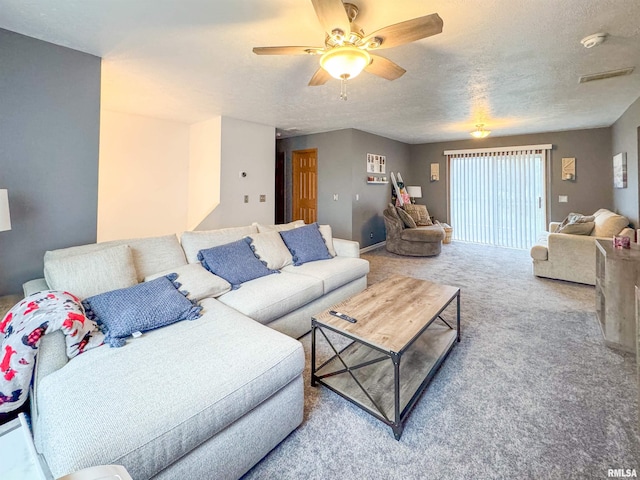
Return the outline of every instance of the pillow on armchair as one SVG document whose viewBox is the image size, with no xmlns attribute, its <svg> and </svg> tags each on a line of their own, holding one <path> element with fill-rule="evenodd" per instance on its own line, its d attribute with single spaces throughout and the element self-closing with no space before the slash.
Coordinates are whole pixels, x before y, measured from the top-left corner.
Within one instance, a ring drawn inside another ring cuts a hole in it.
<svg viewBox="0 0 640 480">
<path fill-rule="evenodd" d="M 406 211 L 399 207 L 395 207 L 398 215 L 403 222 L 405 224 L 406 228 L 417 228 L 417 225 L 413 218 Z"/>
<path fill-rule="evenodd" d="M 413 204 L 404 204 L 404 211 L 410 215 L 418 227 L 419 226 L 429 226 L 433 225 L 428 211 L 425 205 Z"/>
<path fill-rule="evenodd" d="M 556 233 L 560 233 L 578 235 L 590 235 L 595 226 L 595 216 L 586 216 L 575 213 L 570 213 L 561 224 L 556 232 Z"/>
</svg>

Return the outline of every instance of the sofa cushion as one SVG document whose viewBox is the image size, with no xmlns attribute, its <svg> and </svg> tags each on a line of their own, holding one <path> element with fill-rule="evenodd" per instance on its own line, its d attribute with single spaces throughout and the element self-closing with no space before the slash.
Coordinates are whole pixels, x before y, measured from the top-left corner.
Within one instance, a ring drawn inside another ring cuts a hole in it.
<svg viewBox="0 0 640 480">
<path fill-rule="evenodd" d="M 300 376 L 304 366 L 304 354 L 300 342 L 261 325 L 213 299 L 204 299 L 202 319 L 192 322 L 182 322 L 144 334 L 123 348 L 99 347 L 75 358 L 62 368 L 44 378 L 38 391 L 39 420 L 35 426 L 35 440 L 39 451 L 43 452 L 55 478 L 91 465 L 120 464 L 125 466 L 133 478 L 151 478 L 227 427 Z M 71 406 L 86 406 L 98 414 L 83 414 L 81 429 L 77 422 L 69 420 Z"/>
<path fill-rule="evenodd" d="M 443 228 L 437 224 L 433 226 L 425 227 L 419 227 L 412 229 L 406 229 L 401 232 L 400 237 L 403 240 L 419 242 L 441 242 L 445 237 L 445 232 Z"/>
<path fill-rule="evenodd" d="M 119 245 L 87 253 L 79 254 L 67 257 L 45 259 L 45 267 L 48 274 L 48 283 L 51 289 L 68 291 L 82 299 L 108 291 L 131 286 L 138 283 L 136 270 L 133 261 L 132 251 L 128 245 Z"/>
<path fill-rule="evenodd" d="M 221 296 L 218 300 L 259 322 L 265 324 L 286 314 L 318 298 L 323 295 L 323 282 L 317 278 L 285 272 L 280 274 L 256 279 L 243 284 L 242 288 L 234 290 Z"/>
<path fill-rule="evenodd" d="M 629 222 L 627 218 L 605 209 L 601 209 L 594 213 L 595 219 L 595 227 L 591 233 L 592 236 L 605 237 L 612 237 L 620 233 L 624 228 L 628 226 Z"/>
<path fill-rule="evenodd" d="M 261 233 L 253 234 L 248 237 L 251 241 L 251 245 L 254 250 L 255 255 L 261 260 L 266 262 L 268 269 L 278 270 L 293 262 L 291 253 L 283 241 L 278 231 L 266 231 Z"/>
<path fill-rule="evenodd" d="M 280 272 L 278 271 L 269 269 L 264 262 L 257 258 L 250 245 L 251 239 L 248 237 L 230 243 L 202 250 L 198 254 L 198 258 L 201 262 L 202 266 L 210 272 L 223 278 L 231 284 L 233 290 L 240 288 L 241 284 L 257 278 Z"/>
<path fill-rule="evenodd" d="M 337 257 L 331 259 L 309 262 L 299 266 L 288 266 L 283 269 L 284 272 L 288 272 L 296 274 L 307 275 L 318 279 L 323 282 L 323 292 L 325 294 L 356 279 L 364 276 L 369 273 L 369 262 L 359 258 Z"/>
<path fill-rule="evenodd" d="M 595 222 L 584 222 L 580 222 L 572 223 L 568 223 L 565 225 L 560 226 L 556 233 L 566 234 L 581 235 L 589 235 L 593 230 L 595 226 Z"/>
<path fill-rule="evenodd" d="M 399 207 L 396 210 L 397 214 L 404 224 L 406 228 L 412 229 L 417 227 L 417 225 L 415 221 L 406 211 Z"/>
<path fill-rule="evenodd" d="M 114 347 L 122 347 L 125 343 L 125 339 L 136 332 L 143 332 L 166 326 L 184 320 L 194 320 L 200 317 L 201 307 L 193 304 L 178 288 L 174 281 L 178 277 L 175 273 L 168 276 L 162 277 L 126 288 L 107 292 L 85 299 L 82 303 L 86 311 L 87 317 L 98 322 L 105 334 L 105 342 Z"/>
<path fill-rule="evenodd" d="M 247 226 L 226 228 L 206 231 L 191 231 L 183 232 L 181 236 L 181 242 L 186 258 L 189 263 L 198 263 L 198 252 L 201 250 L 225 244 L 239 240 L 244 237 L 258 232 L 256 224 Z"/>
<path fill-rule="evenodd" d="M 301 227 L 305 225 L 304 220 L 298 220 L 284 224 L 272 225 L 264 225 L 257 223 L 252 224 L 257 228 L 259 233 L 271 231 L 284 231 L 293 229 Z"/>
<path fill-rule="evenodd" d="M 280 232 L 281 237 L 292 255 L 294 265 L 300 265 L 307 262 L 331 258 L 324 239 L 321 234 L 317 222 L 306 226 L 290 230 Z"/>
<path fill-rule="evenodd" d="M 217 297 L 231 290 L 231 284 L 224 279 L 208 271 L 200 264 L 187 264 L 182 266 L 152 275 L 145 277 L 144 282 L 148 281 L 177 272 L 178 276 L 177 281 L 181 284 L 180 291 L 187 291 L 187 298 L 195 301 L 199 301 L 208 297 Z"/>
<path fill-rule="evenodd" d="M 66 258 L 85 253 L 95 252 L 121 245 L 128 245 L 131 249 L 134 264 L 137 274 L 137 281 L 141 281 L 148 275 L 186 264 L 185 255 L 175 235 L 111 241 L 84 245 L 49 251 L 46 252 L 44 258 L 45 262 L 44 275 L 50 287 L 47 265 L 48 260 Z"/>
</svg>

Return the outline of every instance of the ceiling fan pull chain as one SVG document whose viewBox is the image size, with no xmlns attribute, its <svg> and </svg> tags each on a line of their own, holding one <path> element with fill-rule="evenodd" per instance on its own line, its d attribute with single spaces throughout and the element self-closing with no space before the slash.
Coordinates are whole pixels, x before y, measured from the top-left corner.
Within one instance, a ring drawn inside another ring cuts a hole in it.
<svg viewBox="0 0 640 480">
<path fill-rule="evenodd" d="M 345 101 L 348 99 L 347 96 L 347 80 L 346 78 L 342 78 L 341 81 L 341 88 L 340 99 Z"/>
</svg>

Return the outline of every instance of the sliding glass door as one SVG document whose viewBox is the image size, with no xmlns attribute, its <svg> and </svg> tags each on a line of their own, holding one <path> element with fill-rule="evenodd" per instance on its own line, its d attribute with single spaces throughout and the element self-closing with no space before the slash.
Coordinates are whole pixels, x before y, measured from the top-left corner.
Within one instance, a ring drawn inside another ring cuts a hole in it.
<svg viewBox="0 0 640 480">
<path fill-rule="evenodd" d="M 546 210 L 545 177 L 546 149 L 520 150 L 506 150 L 502 151 L 483 149 L 483 150 L 460 152 L 447 152 L 449 165 L 449 207 L 450 221 L 453 228 L 453 239 L 463 241 L 521 249 L 528 249 L 534 244 L 539 234 L 546 229 Z"/>
</svg>

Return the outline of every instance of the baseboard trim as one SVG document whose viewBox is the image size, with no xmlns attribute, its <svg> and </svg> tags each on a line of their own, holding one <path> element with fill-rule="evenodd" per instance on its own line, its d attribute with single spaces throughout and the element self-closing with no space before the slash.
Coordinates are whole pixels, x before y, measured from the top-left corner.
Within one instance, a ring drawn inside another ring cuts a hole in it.
<svg viewBox="0 0 640 480">
<path fill-rule="evenodd" d="M 382 247 L 386 245 L 386 241 L 383 241 L 360 249 L 360 254 L 365 253 Z"/>
</svg>

